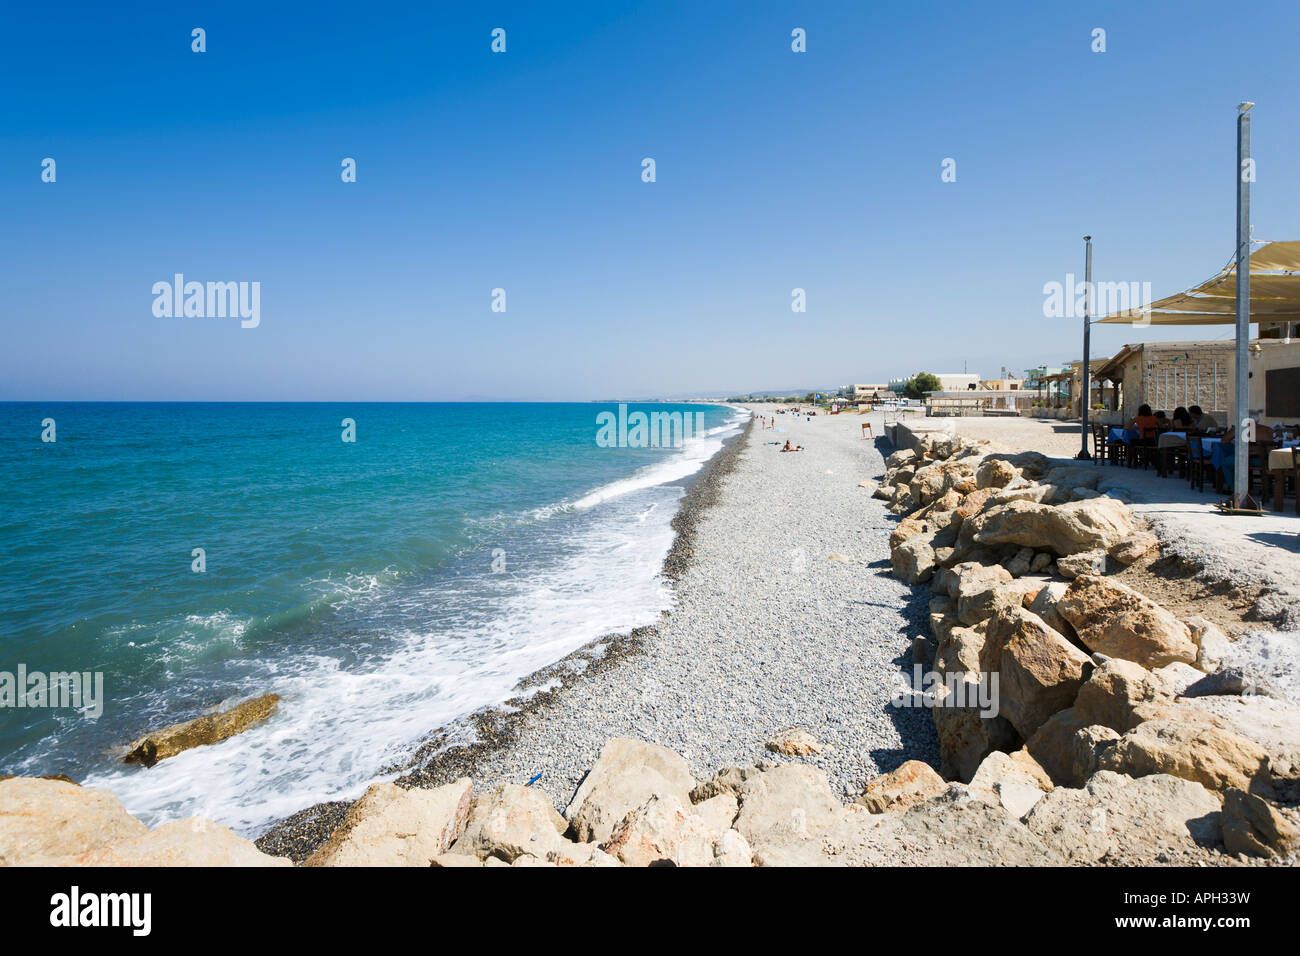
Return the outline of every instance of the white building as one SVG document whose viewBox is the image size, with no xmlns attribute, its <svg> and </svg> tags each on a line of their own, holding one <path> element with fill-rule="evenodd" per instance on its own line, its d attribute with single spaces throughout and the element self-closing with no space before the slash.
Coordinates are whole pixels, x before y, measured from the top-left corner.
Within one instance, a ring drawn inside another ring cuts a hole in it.
<svg viewBox="0 0 1300 956">
<path fill-rule="evenodd" d="M 942 390 L 951 391 L 967 389 L 973 386 L 977 386 L 982 377 L 976 373 L 934 373 L 940 382 Z M 889 389 L 901 394 L 908 381 L 914 376 L 905 378 L 890 380 Z"/>
</svg>

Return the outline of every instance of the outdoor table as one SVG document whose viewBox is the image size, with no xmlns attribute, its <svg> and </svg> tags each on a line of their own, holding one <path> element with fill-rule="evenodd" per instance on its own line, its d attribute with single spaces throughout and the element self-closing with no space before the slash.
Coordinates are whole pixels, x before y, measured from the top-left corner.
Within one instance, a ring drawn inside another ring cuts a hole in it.
<svg viewBox="0 0 1300 956">
<path fill-rule="evenodd" d="M 1269 454 L 1268 467 L 1270 471 L 1278 470 L 1285 471 L 1290 471 L 1294 463 L 1294 453 L 1292 448 L 1288 447 L 1272 449 Z"/>
<path fill-rule="evenodd" d="M 1162 478 L 1167 474 L 1169 467 L 1169 457 L 1172 449 L 1187 448 L 1187 433 L 1183 431 L 1166 431 L 1158 434 L 1156 445 L 1157 449 L 1157 467 L 1158 473 Z"/>
<path fill-rule="evenodd" d="M 1213 461 L 1213 456 L 1214 448 L 1221 443 L 1222 439 L 1215 437 L 1204 437 L 1201 439 L 1202 453 L 1202 457 L 1210 457 Z"/>
<path fill-rule="evenodd" d="M 1136 429 L 1128 429 L 1120 427 L 1110 427 L 1108 433 L 1107 444 L 1122 443 L 1129 445 L 1138 440 L 1139 434 Z M 1109 460 L 1113 463 L 1117 461 L 1118 449 L 1108 446 L 1107 453 Z"/>
</svg>

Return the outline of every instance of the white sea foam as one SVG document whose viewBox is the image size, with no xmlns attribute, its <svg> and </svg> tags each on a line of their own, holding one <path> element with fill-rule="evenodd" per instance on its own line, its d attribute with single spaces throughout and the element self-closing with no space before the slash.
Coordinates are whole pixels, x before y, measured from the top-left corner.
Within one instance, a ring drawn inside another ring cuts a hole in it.
<svg viewBox="0 0 1300 956">
<path fill-rule="evenodd" d="M 423 735 L 477 709 L 509 699 L 521 678 L 604 635 L 654 623 L 673 598 L 659 571 L 674 538 L 670 523 L 682 491 L 668 484 L 697 472 L 744 420 L 743 413 L 690 443 L 669 459 L 594 491 L 574 503 L 566 519 L 548 530 L 546 562 L 510 566 L 510 573 L 444 581 L 437 590 L 406 589 L 386 617 L 428 622 L 385 635 L 372 654 L 361 647 L 358 662 L 344 666 L 338 658 L 316 654 L 261 662 L 247 686 L 248 695 L 275 690 L 283 699 L 277 714 L 265 724 L 219 744 L 187 751 L 146 770 L 117 770 L 87 778 L 86 785 L 108 787 L 149 825 L 196 814 L 254 836 L 273 822 L 316 802 L 357 797 L 372 782 L 393 776 L 392 767 L 408 758 Z"/>
</svg>

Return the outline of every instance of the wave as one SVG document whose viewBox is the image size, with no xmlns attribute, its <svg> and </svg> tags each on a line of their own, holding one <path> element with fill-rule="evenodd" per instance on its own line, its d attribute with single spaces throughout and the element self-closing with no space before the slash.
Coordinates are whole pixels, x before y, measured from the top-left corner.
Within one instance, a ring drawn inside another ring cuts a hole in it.
<svg viewBox="0 0 1300 956">
<path fill-rule="evenodd" d="M 699 471 L 749 415 L 739 409 L 736 416 L 687 443 L 670 458 L 598 488 L 550 514 L 550 521 L 518 523 L 506 545 L 508 573 L 494 574 L 470 560 L 420 576 L 347 579 L 346 586 L 321 582 L 322 595 L 302 607 L 251 622 L 211 621 L 237 631 L 248 655 L 225 685 L 230 701 L 274 690 L 283 700 L 277 713 L 264 724 L 217 745 L 189 750 L 147 770 L 117 767 L 88 777 L 85 785 L 111 788 L 133 813 L 152 825 L 189 815 L 207 816 L 250 836 L 306 806 L 322 801 L 356 798 L 371 782 L 391 778 L 431 731 L 513 696 L 521 679 L 601 637 L 655 623 L 673 599 L 660 570 L 675 536 L 670 525 L 683 491 L 673 484 Z M 342 631 L 334 645 L 320 639 L 285 648 L 281 654 L 254 654 L 247 630 L 306 621 L 314 631 L 328 623 Z M 342 621 L 314 622 L 322 606 L 342 604 Z"/>
</svg>

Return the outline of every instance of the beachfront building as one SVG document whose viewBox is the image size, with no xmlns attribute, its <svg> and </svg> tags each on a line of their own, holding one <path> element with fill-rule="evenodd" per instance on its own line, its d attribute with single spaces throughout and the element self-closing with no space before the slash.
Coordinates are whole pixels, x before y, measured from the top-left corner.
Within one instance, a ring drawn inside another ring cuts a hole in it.
<svg viewBox="0 0 1300 956">
<path fill-rule="evenodd" d="M 1232 402 L 1235 377 L 1234 370 L 1233 343 L 1229 341 L 1150 342 L 1125 345 L 1118 353 L 1095 370 L 1096 381 L 1107 395 L 1105 403 L 1108 409 L 1118 412 L 1117 418 L 1129 422 L 1143 403 L 1155 410 L 1171 412 L 1176 408 L 1198 405 L 1218 421 L 1227 421 Z"/>
<path fill-rule="evenodd" d="M 978 386 L 981 376 L 975 373 L 930 373 L 935 375 L 939 380 L 944 391 L 952 391 L 968 389 Z M 891 391 L 902 394 L 908 382 L 919 373 L 915 373 L 911 376 L 889 380 L 887 388 Z"/>
<path fill-rule="evenodd" d="M 852 393 L 846 396 L 857 403 L 867 403 L 877 400 L 877 395 L 891 390 L 888 384 L 855 384 L 848 387 Z"/>
<path fill-rule="evenodd" d="M 1058 374 L 1065 371 L 1064 367 L 1044 366 L 1023 370 L 1024 389 L 1032 389 L 1037 390 L 1045 377 Z"/>
<path fill-rule="evenodd" d="M 1142 403 L 1170 413 L 1176 408 L 1198 405 L 1222 425 L 1237 420 L 1233 406 L 1235 391 L 1235 368 L 1232 342 L 1225 341 L 1139 343 L 1126 346 L 1095 373 L 1112 397 L 1108 407 L 1119 409 L 1115 418 L 1130 421 Z M 1250 342 L 1249 414 L 1264 424 L 1293 424 L 1300 420 L 1300 341 L 1290 338 L 1260 338 Z"/>
</svg>

